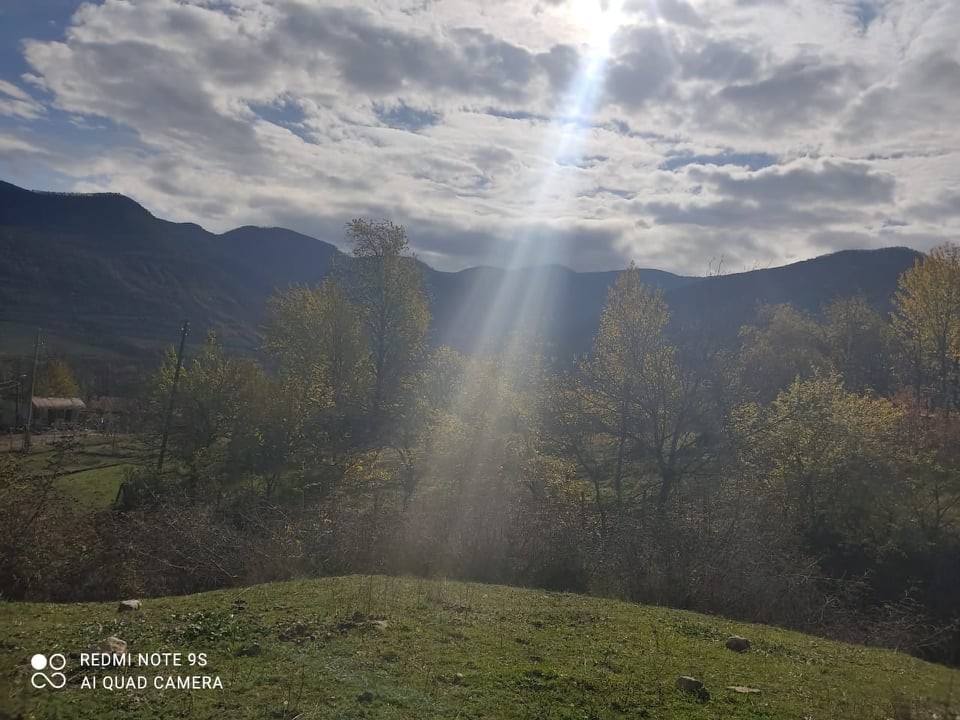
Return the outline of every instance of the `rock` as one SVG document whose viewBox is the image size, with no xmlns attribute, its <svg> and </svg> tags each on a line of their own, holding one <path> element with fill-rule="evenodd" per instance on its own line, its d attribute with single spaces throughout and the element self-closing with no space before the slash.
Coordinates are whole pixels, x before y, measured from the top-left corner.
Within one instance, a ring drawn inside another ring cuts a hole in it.
<svg viewBox="0 0 960 720">
<path fill-rule="evenodd" d="M 681 676 L 677 678 L 676 684 L 677 688 L 685 692 L 696 692 L 704 687 L 702 682 L 690 676 Z"/>
<path fill-rule="evenodd" d="M 676 687 L 683 692 L 696 696 L 700 702 L 707 702 L 711 697 L 701 681 L 689 676 L 681 676 L 677 678 Z"/>
<path fill-rule="evenodd" d="M 372 620 L 369 624 L 373 627 L 377 629 L 384 630 L 389 627 L 388 621 L 380 619 L 382 620 Z"/>
<path fill-rule="evenodd" d="M 367 690 L 360 694 L 357 698 L 358 702 L 365 703 L 369 703 L 374 699 L 374 695 L 371 691 Z"/>
<path fill-rule="evenodd" d="M 743 653 L 749 651 L 751 646 L 748 639 L 738 636 L 730 636 L 725 643 L 726 648 L 739 653 Z"/>
<path fill-rule="evenodd" d="M 760 689 L 743 686 L 728 686 L 727 689 L 732 691 L 736 693 L 745 694 L 757 694 L 762 693 Z"/>
<path fill-rule="evenodd" d="M 244 657 L 255 657 L 261 655 L 261 648 L 259 644 L 254 643 L 254 644 L 240 648 L 237 652 L 237 656 Z"/>
<path fill-rule="evenodd" d="M 137 599 L 133 599 L 129 600 L 125 600 L 120 602 L 118 607 L 118 611 L 121 612 L 138 611 L 141 607 L 141 601 Z"/>
<path fill-rule="evenodd" d="M 97 650 L 98 652 L 114 654 L 123 654 L 127 652 L 127 643 L 123 640 L 115 636 L 111 636 L 99 644 Z"/>
</svg>

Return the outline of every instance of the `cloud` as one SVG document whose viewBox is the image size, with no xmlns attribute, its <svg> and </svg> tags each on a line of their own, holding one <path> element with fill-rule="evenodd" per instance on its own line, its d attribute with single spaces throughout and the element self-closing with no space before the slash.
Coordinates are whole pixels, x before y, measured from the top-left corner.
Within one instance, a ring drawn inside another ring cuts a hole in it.
<svg viewBox="0 0 960 720">
<path fill-rule="evenodd" d="M 660 20 L 681 25 L 700 28 L 706 24 L 704 20 L 691 4 L 682 0 L 658 0 L 658 2 L 650 2 L 650 0 L 629 0 L 623 4 L 623 10 L 627 12 L 645 14 L 655 21 Z"/>
<path fill-rule="evenodd" d="M 709 165 L 724 166 L 731 165 L 743 167 L 754 171 L 775 165 L 777 161 L 777 157 L 766 153 L 746 153 L 725 152 L 711 155 L 700 155 L 680 153 L 670 156 L 661 163 L 660 169 L 673 170 L 689 165 Z"/>
<path fill-rule="evenodd" d="M 946 126 L 946 118 L 960 116 L 960 59 L 955 57 L 956 49 L 928 52 L 905 63 L 892 79 L 875 84 L 859 97 L 848 113 L 847 121 L 841 132 L 844 137 L 857 142 L 873 141 L 887 134 L 892 124 L 902 133 L 908 136 L 916 133 L 938 141 L 935 146 L 941 147 L 952 140 L 955 127 Z"/>
<path fill-rule="evenodd" d="M 607 101 L 617 105 L 626 112 L 639 110 L 649 101 L 669 95 L 673 89 L 672 78 L 677 71 L 677 65 L 659 31 L 653 28 L 633 28 L 618 35 L 614 42 L 618 52 L 609 69 L 606 84 Z"/>
<path fill-rule="evenodd" d="M 755 77 L 760 67 L 760 59 L 743 48 L 740 42 L 707 40 L 682 55 L 682 68 L 686 75 L 694 78 L 728 83 L 748 80 Z"/>
<path fill-rule="evenodd" d="M 717 111 L 728 116 L 735 115 L 743 126 L 764 134 L 776 134 L 792 126 L 809 124 L 813 118 L 838 111 L 845 106 L 856 87 L 856 66 L 828 63 L 813 58 L 797 58 L 776 67 L 761 79 L 751 82 L 736 83 L 725 86 L 714 95 L 711 111 Z"/>
<path fill-rule="evenodd" d="M 791 229 L 806 230 L 836 223 L 843 223 L 859 220 L 861 213 L 852 209 L 824 208 L 815 210 L 791 207 L 783 204 L 766 205 L 740 200 L 720 200 L 715 202 L 699 205 L 694 203 L 683 205 L 676 203 L 648 203 L 643 206 L 644 211 L 652 216 L 657 223 L 671 225 L 691 225 L 704 227 L 727 228 L 749 227 L 754 230 Z"/>
<path fill-rule="evenodd" d="M 950 192 L 943 192 L 932 202 L 919 203 L 905 209 L 909 216 L 922 220 L 937 223 L 949 220 L 960 220 L 960 189 Z"/>
<path fill-rule="evenodd" d="M 787 261 L 851 243 L 926 243 L 936 237 L 956 237 L 960 100 L 960 61 L 955 42 L 960 6 L 950 0 L 697 0 L 633 0 L 600 16 L 586 0 L 544 0 L 531 8 L 507 0 L 424 2 L 417 0 L 215 0 L 107 0 L 78 7 L 56 39 L 23 37 L 20 45 L 29 73 L 0 71 L 0 174 L 13 181 L 55 176 L 71 189 L 123 191 L 162 216 L 223 230 L 246 224 L 284 225 L 338 243 L 346 219 L 366 215 L 402 221 L 422 258 L 448 270 L 475 264 L 508 264 L 532 258 L 590 269 L 620 267 L 631 259 L 681 272 L 704 272 L 703 259 L 723 254 L 745 264 Z M 618 21 L 609 38 L 597 38 L 611 17 Z"/>
<path fill-rule="evenodd" d="M 737 173 L 723 169 L 692 167 L 688 173 L 690 178 L 706 184 L 722 196 L 746 199 L 762 204 L 782 204 L 799 205 L 817 202 L 868 204 L 888 203 L 893 200 L 896 183 L 892 176 L 876 172 L 867 163 L 828 160 L 809 160 L 803 159 L 784 166 L 768 167 L 755 172 Z"/>
<path fill-rule="evenodd" d="M 44 106 L 15 84 L 0 80 L 0 116 L 4 115 L 29 120 L 41 117 L 45 111 Z"/>
</svg>

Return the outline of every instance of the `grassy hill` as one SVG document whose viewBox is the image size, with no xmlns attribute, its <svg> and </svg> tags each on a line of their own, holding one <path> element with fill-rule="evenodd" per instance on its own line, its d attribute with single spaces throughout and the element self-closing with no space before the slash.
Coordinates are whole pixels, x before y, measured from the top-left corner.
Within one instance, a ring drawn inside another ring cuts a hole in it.
<svg viewBox="0 0 960 720">
<path fill-rule="evenodd" d="M 0 604 L 0 718 L 376 718 L 776 718 L 829 720 L 851 718 L 951 720 L 960 713 L 960 672 L 892 652 L 836 643 L 768 627 L 745 625 L 695 614 L 571 595 L 485 585 L 374 576 L 357 576 L 271 584 L 185 597 L 144 600 L 141 611 L 118 613 L 116 604 Z M 78 669 L 79 656 L 69 658 L 65 690 L 31 688 L 30 658 L 35 652 L 77 654 L 112 635 L 127 641 L 129 653 L 183 652 L 184 667 Z M 155 676 L 218 676 L 224 689 L 158 690 L 152 686 Z M 147 690 L 81 689 L 81 676 L 140 676 L 148 677 Z M 712 697 L 705 703 L 675 688 L 679 675 L 693 675 L 703 682 Z M 724 640 L 737 633 L 752 641 L 751 651 L 740 655 L 724 648 Z M 206 668 L 188 668 L 189 653 L 206 653 Z M 728 688 L 736 685 L 761 691 L 747 695 Z"/>
</svg>

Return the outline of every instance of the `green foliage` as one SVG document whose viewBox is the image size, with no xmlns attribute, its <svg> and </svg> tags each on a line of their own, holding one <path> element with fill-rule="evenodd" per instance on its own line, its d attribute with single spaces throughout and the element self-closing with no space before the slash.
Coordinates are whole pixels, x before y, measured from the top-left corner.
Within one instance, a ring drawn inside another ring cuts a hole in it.
<svg viewBox="0 0 960 720">
<path fill-rule="evenodd" d="M 797 379 L 768 406 L 746 405 L 737 410 L 734 421 L 742 466 L 755 483 L 754 488 L 783 517 L 804 530 L 827 528 L 850 541 L 864 539 L 889 527 L 890 515 L 901 500 L 897 491 L 898 464 L 901 460 L 898 439 L 902 414 L 889 400 L 864 397 L 845 390 L 839 376 L 831 375 L 805 380 Z"/>
<path fill-rule="evenodd" d="M 890 333 L 882 316 L 870 306 L 862 296 L 838 299 L 826 306 L 823 315 L 823 329 L 826 351 L 832 365 L 842 376 L 845 387 L 852 392 L 886 394 L 891 388 L 892 355 Z"/>
<path fill-rule="evenodd" d="M 347 237 L 353 244 L 354 264 L 350 266 L 350 292 L 355 301 L 365 329 L 373 376 L 373 385 L 369 419 L 375 428 L 383 421 L 382 413 L 389 417 L 395 412 L 404 392 L 412 381 L 426 349 L 426 338 L 430 320 L 427 298 L 422 289 L 420 270 L 414 259 L 406 256 L 408 241 L 403 227 L 388 221 L 377 222 L 357 219 L 347 223 Z"/>
<path fill-rule="evenodd" d="M 78 397 L 81 393 L 81 388 L 65 359 L 61 357 L 52 357 L 39 370 L 34 390 L 34 394 L 39 397 Z"/>
<path fill-rule="evenodd" d="M 574 391 L 580 398 L 567 398 L 566 402 L 578 407 L 587 425 L 586 433 L 600 441 L 600 448 L 591 453 L 595 459 L 589 461 L 583 429 L 566 421 L 565 428 L 581 439 L 574 441 L 581 449 L 580 462 L 589 476 L 599 477 L 603 454 L 612 459 L 612 484 L 617 504 L 623 504 L 625 497 L 624 483 L 632 460 L 641 461 L 641 472 L 653 470 L 658 480 L 654 493 L 657 507 L 663 509 L 684 477 L 703 456 L 698 449 L 701 439 L 698 425 L 702 383 L 700 378 L 681 367 L 676 348 L 664 332 L 670 315 L 661 291 L 651 291 L 641 283 L 638 270 L 632 267 L 619 276 L 609 294 L 602 315 L 593 355 L 581 363 Z M 594 483 L 598 505 L 601 495 L 595 479 Z"/>
<path fill-rule="evenodd" d="M 305 402 L 319 409 L 362 404 L 362 398 L 369 392 L 370 376 L 369 352 L 358 317 L 358 308 L 351 303 L 340 282 L 329 278 L 314 289 L 296 288 L 271 298 L 264 348 L 276 360 L 285 383 L 304 398 Z"/>
<path fill-rule="evenodd" d="M 113 536 L 118 547 L 133 548 L 117 576 L 145 578 L 143 557 L 160 567 L 149 588 L 172 592 L 295 574 L 376 570 L 437 574 L 598 592 L 755 618 L 920 651 L 937 635 L 949 639 L 950 603 L 937 598 L 960 598 L 960 586 L 946 569 L 960 540 L 957 438 L 949 415 L 933 413 L 904 394 L 892 399 L 890 329 L 862 298 L 840 299 L 825 307 L 819 320 L 788 306 L 764 307 L 756 326 L 742 328 L 740 348 L 722 348 L 682 337 L 662 293 L 645 286 L 634 266 L 620 275 L 609 291 L 591 354 L 561 369 L 545 358 L 536 336 L 515 335 L 499 356 L 465 357 L 448 347 L 427 350 L 428 313 L 417 266 L 400 226 L 356 220 L 347 227 L 356 252 L 346 268 L 316 287 L 280 292 L 270 303 L 264 338 L 265 365 L 227 354 L 214 335 L 188 353 L 171 427 L 169 464 L 163 474 L 142 467 L 131 470 Z M 159 430 L 172 389 L 175 358 L 170 352 L 151 389 L 154 428 Z M 541 685 L 556 678 L 547 673 L 522 681 Z M 137 516 L 136 532 L 123 530 Z"/>
<path fill-rule="evenodd" d="M 760 401 L 771 401 L 779 391 L 789 386 L 796 378 L 809 379 L 817 373 L 825 373 L 833 369 L 823 329 L 807 314 L 789 305 L 762 306 L 758 312 L 758 325 L 742 327 L 740 334 L 741 338 L 740 361 L 742 384 Z"/>
<path fill-rule="evenodd" d="M 271 383 L 255 362 L 228 356 L 211 330 L 197 355 L 184 363 L 171 418 L 168 449 L 171 459 L 181 465 L 186 486 L 192 493 L 215 497 L 244 478 L 263 469 L 264 464 L 250 445 L 257 446 L 262 438 L 261 424 L 264 419 L 259 402 L 270 394 L 266 388 Z M 176 357 L 171 349 L 155 376 L 148 395 L 153 426 L 159 429 L 163 424 L 173 386 Z"/>
<path fill-rule="evenodd" d="M 900 344 L 909 378 L 918 394 L 929 396 L 938 407 L 956 407 L 960 401 L 960 245 L 948 244 L 935 248 L 901 276 L 892 319 L 893 331 Z"/>
</svg>

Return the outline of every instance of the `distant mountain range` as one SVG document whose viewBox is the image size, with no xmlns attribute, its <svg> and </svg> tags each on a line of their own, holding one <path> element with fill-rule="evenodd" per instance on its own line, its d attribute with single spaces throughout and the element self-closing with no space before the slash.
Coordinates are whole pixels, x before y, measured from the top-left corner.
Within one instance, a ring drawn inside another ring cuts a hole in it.
<svg viewBox="0 0 960 720">
<path fill-rule="evenodd" d="M 206 327 L 216 329 L 228 346 L 248 352 L 258 348 L 267 299 L 275 292 L 295 284 L 316 284 L 339 262 L 350 262 L 333 244 L 282 228 L 243 227 L 218 235 L 192 223 L 174 223 L 156 217 L 131 199 L 119 194 L 80 195 L 29 191 L 0 181 L 0 354 L 22 353 L 34 328 L 40 326 L 66 349 L 85 354 L 107 353 L 115 357 L 154 357 L 157 349 L 175 342 L 181 319 L 190 318 L 194 343 Z M 600 311 L 616 272 L 578 272 L 557 266 L 509 270 L 484 267 L 449 273 L 423 266 L 423 277 L 431 298 L 434 342 L 449 344 L 461 350 L 477 349 L 477 337 L 486 338 L 485 350 L 497 346 L 516 329 L 520 316 L 533 317 L 541 337 L 563 355 L 586 350 L 597 327 Z M 697 324 L 730 339 L 741 325 L 751 320 L 758 304 L 788 302 L 814 312 L 835 297 L 860 293 L 878 309 L 887 310 L 899 276 L 920 254 L 904 247 L 867 251 L 845 251 L 782 267 L 706 278 L 684 277 L 657 270 L 640 270 L 643 282 L 663 288 L 677 325 Z M 504 310 L 490 320 L 490 302 Z M 515 312 L 526 301 L 529 313 Z"/>
</svg>

